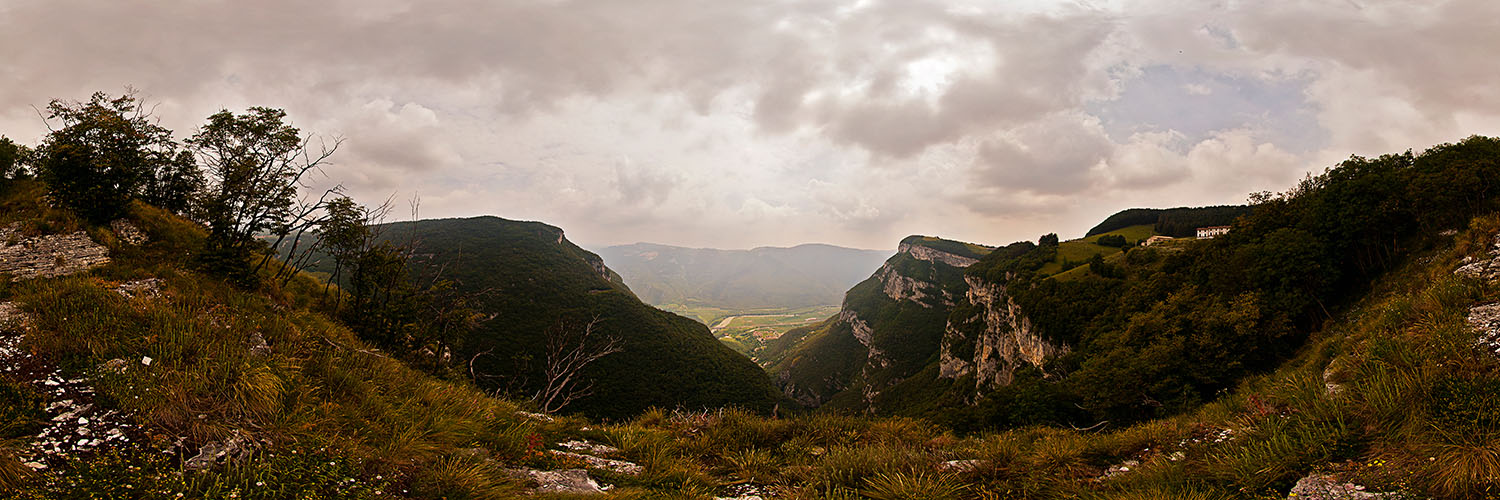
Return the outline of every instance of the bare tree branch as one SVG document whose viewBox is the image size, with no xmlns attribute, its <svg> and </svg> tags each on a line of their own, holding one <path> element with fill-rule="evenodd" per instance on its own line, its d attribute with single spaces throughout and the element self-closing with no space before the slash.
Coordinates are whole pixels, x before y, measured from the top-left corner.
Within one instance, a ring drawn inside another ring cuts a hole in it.
<svg viewBox="0 0 1500 500">
<path fill-rule="evenodd" d="M 602 319 L 595 315 L 590 321 L 580 327 L 561 320 L 547 332 L 547 350 L 543 374 L 543 385 L 532 395 L 532 399 L 543 412 L 552 413 L 560 410 L 578 399 L 591 395 L 594 381 L 581 381 L 582 373 L 587 366 L 609 355 L 623 351 L 623 342 L 618 337 L 610 336 L 597 340 L 597 328 Z"/>
</svg>

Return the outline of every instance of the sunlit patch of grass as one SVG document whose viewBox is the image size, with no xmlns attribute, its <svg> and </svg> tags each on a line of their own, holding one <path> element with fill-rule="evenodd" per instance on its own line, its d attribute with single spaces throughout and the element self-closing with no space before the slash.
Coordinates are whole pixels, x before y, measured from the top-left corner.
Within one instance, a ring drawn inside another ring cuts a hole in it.
<svg viewBox="0 0 1500 500">
<path fill-rule="evenodd" d="M 412 485 L 412 493 L 419 497 L 436 498 L 484 500 L 497 500 L 517 497 L 521 494 L 523 485 L 496 465 L 479 461 L 457 458 L 451 458 L 438 461 L 417 474 Z"/>
<path fill-rule="evenodd" d="M 16 445 L 9 443 L 0 443 L 0 496 L 12 492 L 22 487 L 32 474 L 32 470 L 21 462 L 16 455 Z"/>
<path fill-rule="evenodd" d="M 781 476 L 782 463 L 767 450 L 747 449 L 725 454 L 722 458 L 725 471 L 732 476 L 747 481 L 759 483 L 769 483 L 776 482 Z"/>
<path fill-rule="evenodd" d="M 969 489 L 969 485 L 963 484 L 953 476 L 929 471 L 919 470 L 915 471 L 879 473 L 865 481 L 865 486 L 859 490 L 864 497 L 876 500 L 943 500 L 957 498 Z"/>
<path fill-rule="evenodd" d="M 1431 457 L 1430 466 L 1423 478 L 1431 492 L 1443 498 L 1466 499 L 1487 499 L 1500 498 L 1500 439 L 1492 436 L 1470 436 L 1446 435 L 1448 442 L 1431 446 L 1427 451 Z"/>
</svg>

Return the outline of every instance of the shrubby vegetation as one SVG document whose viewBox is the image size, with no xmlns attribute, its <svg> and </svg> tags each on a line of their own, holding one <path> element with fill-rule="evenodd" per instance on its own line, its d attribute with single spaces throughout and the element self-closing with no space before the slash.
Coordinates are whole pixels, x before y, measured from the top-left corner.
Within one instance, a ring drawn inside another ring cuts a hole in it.
<svg viewBox="0 0 1500 500">
<path fill-rule="evenodd" d="M 1230 235 L 1174 249 L 1132 248 L 1118 264 L 1094 260 L 1087 275 L 1071 280 L 1048 279 L 1035 271 L 1047 257 L 1042 246 L 1018 257 L 996 252 L 968 271 L 1007 285 L 1043 336 L 1071 346 L 1073 352 L 1049 364 L 1044 378 L 1039 372 L 1024 373 L 1014 386 L 998 390 L 974 409 L 937 416 L 963 429 L 1036 423 L 1088 426 L 1105 420 L 1115 425 L 1187 411 L 1209 401 L 1248 374 L 1267 370 L 1286 360 L 1308 337 L 1369 290 L 1370 284 L 1415 251 L 1429 247 L 1440 230 L 1459 227 L 1472 217 L 1497 209 L 1500 169 L 1500 140 L 1474 136 L 1456 144 L 1439 145 L 1419 155 L 1408 153 L 1371 158 L 1353 157 L 1283 194 L 1256 194 L 1250 211 L 1237 220 Z"/>
</svg>

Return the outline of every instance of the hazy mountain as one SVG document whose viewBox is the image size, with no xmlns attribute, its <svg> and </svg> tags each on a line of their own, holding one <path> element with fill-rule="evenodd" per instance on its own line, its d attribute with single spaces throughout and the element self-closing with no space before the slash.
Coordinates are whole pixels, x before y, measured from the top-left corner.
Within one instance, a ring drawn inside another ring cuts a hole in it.
<svg viewBox="0 0 1500 500">
<path fill-rule="evenodd" d="M 696 303 L 733 309 L 805 307 L 840 303 L 845 291 L 863 279 L 893 252 L 855 249 L 821 244 L 805 244 L 789 248 L 765 247 L 746 250 L 697 249 L 647 243 L 606 247 L 598 252 L 644 302 L 658 305 Z"/>
</svg>

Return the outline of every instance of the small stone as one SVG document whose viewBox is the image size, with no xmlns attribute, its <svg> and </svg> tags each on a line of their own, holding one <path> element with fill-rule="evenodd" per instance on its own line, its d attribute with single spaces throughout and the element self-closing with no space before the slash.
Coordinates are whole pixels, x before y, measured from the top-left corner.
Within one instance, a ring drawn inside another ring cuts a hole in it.
<svg viewBox="0 0 1500 500">
<path fill-rule="evenodd" d="M 147 356 L 143 356 L 141 363 L 146 366 L 147 366 L 151 365 L 154 360 L 151 357 Z"/>
<path fill-rule="evenodd" d="M 249 350 L 252 355 L 257 356 L 265 356 L 271 352 L 271 348 L 266 341 L 263 335 L 259 331 L 253 332 L 249 340 Z"/>
<path fill-rule="evenodd" d="M 983 460 L 972 459 L 968 460 L 953 460 L 942 462 L 938 468 L 943 471 L 964 472 L 970 472 L 978 469 L 985 463 Z"/>
<path fill-rule="evenodd" d="M 119 358 L 114 358 L 98 366 L 101 372 L 112 373 L 120 374 L 125 373 L 128 367 L 128 362 Z"/>
</svg>

